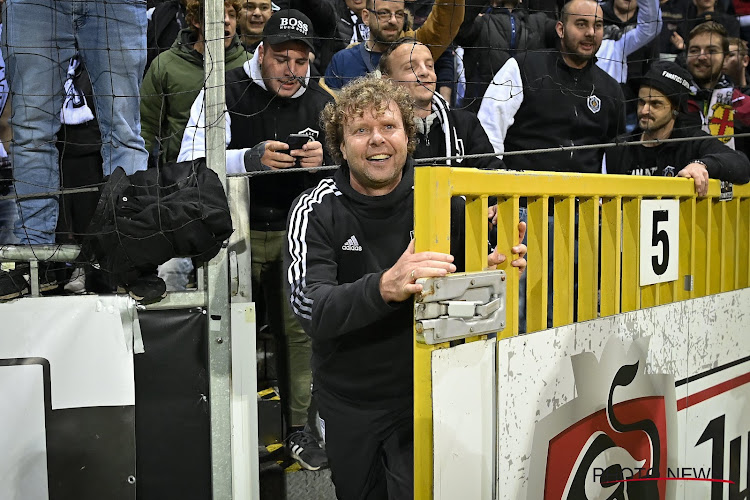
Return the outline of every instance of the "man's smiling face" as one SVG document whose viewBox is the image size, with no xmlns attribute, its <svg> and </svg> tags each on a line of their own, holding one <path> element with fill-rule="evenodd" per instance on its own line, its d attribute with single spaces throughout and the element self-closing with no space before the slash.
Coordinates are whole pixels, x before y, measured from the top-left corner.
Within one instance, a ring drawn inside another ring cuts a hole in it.
<svg viewBox="0 0 750 500">
<path fill-rule="evenodd" d="M 376 196 L 388 193 L 397 186 L 401 178 L 407 155 L 408 139 L 401 112 L 395 102 L 391 101 L 383 111 L 379 112 L 371 108 L 367 109 L 359 116 L 352 117 L 343 124 L 343 142 L 340 146 L 340 150 L 350 169 L 350 180 L 353 188 L 363 194 Z"/>
</svg>

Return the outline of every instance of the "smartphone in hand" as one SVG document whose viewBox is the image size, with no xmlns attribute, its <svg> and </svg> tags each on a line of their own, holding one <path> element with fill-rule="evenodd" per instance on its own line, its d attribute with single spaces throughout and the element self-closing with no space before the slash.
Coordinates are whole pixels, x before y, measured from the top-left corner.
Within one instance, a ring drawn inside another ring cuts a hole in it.
<svg viewBox="0 0 750 500">
<path fill-rule="evenodd" d="M 290 154 L 290 151 L 301 149 L 305 144 L 311 140 L 310 136 L 303 134 L 289 134 L 285 142 L 289 146 L 289 150 L 278 151 L 285 154 Z"/>
<path fill-rule="evenodd" d="M 291 154 L 291 151 L 296 150 L 302 149 L 305 144 L 311 140 L 310 136 L 303 134 L 289 134 L 285 142 L 289 147 L 290 149 L 278 151 L 285 154 Z M 295 157 L 295 167 L 299 167 L 301 166 L 299 157 Z"/>
</svg>

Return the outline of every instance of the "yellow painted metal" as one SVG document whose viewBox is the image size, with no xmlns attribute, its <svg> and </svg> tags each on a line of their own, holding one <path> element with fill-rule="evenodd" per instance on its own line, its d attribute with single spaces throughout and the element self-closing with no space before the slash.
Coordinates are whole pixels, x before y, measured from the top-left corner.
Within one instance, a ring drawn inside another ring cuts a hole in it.
<svg viewBox="0 0 750 500">
<path fill-rule="evenodd" d="M 574 317 L 574 254 L 578 244 L 578 321 L 673 301 L 691 298 L 750 285 L 750 185 L 734 187 L 735 202 L 719 202 L 719 181 L 710 180 L 708 197 L 696 197 L 692 180 L 624 176 L 534 172 L 497 172 L 441 167 L 417 168 L 415 183 L 415 214 L 416 251 L 450 251 L 450 197 L 462 195 L 466 197 L 466 265 L 469 272 L 485 268 L 487 229 L 487 195 L 498 193 L 498 249 L 509 257 L 500 267 L 507 272 L 506 329 L 498 333 L 498 340 L 518 333 L 518 273 L 510 265 L 510 248 L 518 243 L 519 197 L 527 197 L 529 212 L 529 249 L 533 259 L 528 274 L 527 326 L 530 331 L 546 328 L 546 314 L 549 238 L 553 237 L 554 255 L 553 289 L 553 325 L 559 326 L 571 323 Z M 676 282 L 639 287 L 640 200 L 653 198 L 679 199 L 679 248 L 672 249 L 678 257 L 679 278 Z M 414 341 L 414 362 L 415 498 L 424 500 L 433 498 L 433 443 L 431 359 L 433 351 L 448 345 L 427 346 Z M 548 228 L 549 203 L 554 204 L 554 231 Z M 685 290 L 686 276 L 693 276 L 693 291 Z M 578 230 L 576 226 L 576 205 L 578 209 Z"/>
<path fill-rule="evenodd" d="M 672 283 L 674 300 L 685 300 L 692 297 L 693 292 L 687 289 L 686 284 L 686 277 L 692 277 L 695 273 L 695 240 L 694 236 L 696 198 L 694 197 L 680 199 L 679 241 L 678 266 L 678 280 Z"/>
<path fill-rule="evenodd" d="M 519 256 L 510 254 L 510 248 L 518 244 L 519 204 L 519 196 L 512 196 L 508 198 L 498 198 L 498 221 L 497 232 L 498 236 L 497 249 L 508 257 L 505 262 L 498 267 L 506 272 L 507 279 L 506 288 L 506 328 L 497 335 L 499 339 L 518 335 L 518 307 L 519 285 L 519 273 L 509 263 Z"/>
<path fill-rule="evenodd" d="M 598 313 L 597 307 L 598 299 L 598 268 L 599 226 L 599 197 L 593 197 L 579 201 L 579 218 L 578 225 L 579 229 L 578 258 L 578 322 L 596 318 Z"/>
<path fill-rule="evenodd" d="M 723 256 L 720 263 L 721 269 L 721 291 L 724 292 L 736 289 L 736 272 L 737 268 L 736 264 L 737 246 L 738 241 L 736 232 L 738 213 L 738 200 L 733 200 L 720 203 L 722 208 L 721 223 L 721 241 Z"/>
<path fill-rule="evenodd" d="M 475 196 L 487 193 L 503 193 L 531 197 L 546 195 L 552 197 L 576 196 L 580 199 L 595 197 L 608 197 L 621 196 L 625 198 L 635 197 L 654 198 L 661 196 L 666 198 L 687 197 L 695 194 L 692 179 L 649 177 L 638 177 L 636 183 L 633 176 L 605 175 L 547 172 L 507 172 L 499 173 L 485 170 L 479 171 L 471 169 L 455 169 L 450 177 L 454 193 Z M 710 192 L 714 196 L 719 197 L 719 181 L 710 181 Z"/>
<path fill-rule="evenodd" d="M 574 292 L 575 277 L 574 272 L 575 226 L 575 197 L 569 196 L 554 202 L 554 229 L 553 242 L 554 248 L 553 289 L 554 293 L 553 304 L 553 326 L 562 326 L 573 322 Z"/>
<path fill-rule="evenodd" d="M 721 261 L 724 257 L 724 250 L 721 244 L 722 238 L 721 224 L 722 214 L 722 202 L 717 202 L 717 198 L 709 203 L 711 212 L 709 218 L 709 223 L 711 227 L 710 249 L 707 257 L 706 266 L 708 273 L 708 294 L 715 294 L 721 292 Z"/>
<path fill-rule="evenodd" d="M 527 202 L 529 234 L 528 239 L 528 252 L 531 256 L 532 264 L 527 270 L 527 280 L 526 319 L 527 333 L 547 329 L 548 281 L 548 253 L 549 249 L 548 212 L 549 197 L 544 196 L 534 199 L 529 198 Z"/>
<path fill-rule="evenodd" d="M 434 251 L 446 253 L 450 252 L 450 199 L 452 193 L 450 183 L 450 170 L 446 168 L 421 167 L 416 169 L 414 197 L 415 213 L 415 252 Z M 434 346 L 426 345 L 416 341 L 416 331 L 414 331 L 414 483 L 415 499 L 424 500 L 433 499 L 433 435 L 431 362 L 433 350 L 448 346 L 444 344 Z"/>
<path fill-rule="evenodd" d="M 711 200 L 707 198 L 702 198 L 697 200 L 696 204 L 695 263 L 694 288 L 694 297 L 702 297 L 708 294 L 708 279 L 710 271 L 709 260 L 710 241 L 712 234 L 710 221 L 711 215 Z"/>
<path fill-rule="evenodd" d="M 673 282 L 667 282 L 658 284 L 657 299 L 657 304 L 664 304 L 671 303 L 675 301 L 673 288 Z M 678 276 L 678 282 L 679 280 L 679 274 Z"/>
<path fill-rule="evenodd" d="M 621 312 L 627 312 L 641 308 L 639 279 L 640 231 L 640 209 L 641 197 L 636 197 L 623 201 L 623 244 L 621 298 Z"/>
<path fill-rule="evenodd" d="M 741 258 L 740 249 L 740 236 L 739 232 L 741 213 L 741 207 L 740 200 L 737 199 L 733 205 L 729 223 L 733 225 L 734 237 L 734 248 L 733 271 L 733 276 L 734 282 L 732 290 L 739 289 L 739 262 Z"/>
<path fill-rule="evenodd" d="M 742 288 L 750 286 L 750 199 L 743 199 L 739 201 L 739 219 L 738 238 L 739 242 L 738 249 L 738 288 Z"/>
<path fill-rule="evenodd" d="M 657 305 L 657 285 L 653 284 L 641 287 L 641 308 L 648 308 Z"/>
<path fill-rule="evenodd" d="M 601 316 L 607 316 L 616 314 L 620 312 L 621 251 L 622 231 L 622 201 L 621 197 L 603 199 L 602 208 L 601 239 L 601 283 L 600 302 Z"/>
<path fill-rule="evenodd" d="M 488 195 L 466 199 L 465 222 L 466 231 L 465 238 L 465 272 L 481 271 L 487 267 L 488 217 Z M 466 338 L 466 342 L 478 340 L 486 336 Z"/>
<path fill-rule="evenodd" d="M 488 195 L 466 199 L 465 222 L 466 226 L 466 241 L 465 246 L 466 258 L 466 272 L 480 271 L 486 268 L 487 264 L 488 218 Z"/>
</svg>

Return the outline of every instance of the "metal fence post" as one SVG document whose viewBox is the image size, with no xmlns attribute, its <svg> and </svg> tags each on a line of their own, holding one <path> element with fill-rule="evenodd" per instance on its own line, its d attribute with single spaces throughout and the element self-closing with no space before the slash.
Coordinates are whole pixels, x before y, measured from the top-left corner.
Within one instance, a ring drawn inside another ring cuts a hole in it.
<svg viewBox="0 0 750 500">
<path fill-rule="evenodd" d="M 208 354 L 211 438 L 211 468 L 213 500 L 232 499 L 232 462 L 230 401 L 231 379 L 231 349 L 229 287 L 227 251 L 224 247 L 216 257 L 209 262 L 206 283 L 208 298 Z M 224 2 L 220 0 L 209 0 L 205 2 L 204 23 L 205 42 L 204 63 L 205 87 L 206 160 L 209 168 L 217 172 L 226 189 L 225 139 L 225 126 L 224 115 L 225 101 Z"/>
</svg>

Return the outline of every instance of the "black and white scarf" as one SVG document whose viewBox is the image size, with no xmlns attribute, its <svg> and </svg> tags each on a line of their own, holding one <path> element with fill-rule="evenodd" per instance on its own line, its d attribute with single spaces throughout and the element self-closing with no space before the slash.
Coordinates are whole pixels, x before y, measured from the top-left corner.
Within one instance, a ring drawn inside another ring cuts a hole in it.
<svg viewBox="0 0 750 500">
<path fill-rule="evenodd" d="M 418 130 L 424 128 L 423 134 L 427 137 L 435 116 L 439 120 L 445 143 L 445 153 L 446 157 L 451 157 L 465 154 L 465 150 L 463 140 L 459 138 L 457 133 L 448 102 L 438 92 L 434 92 L 432 99 L 432 114 L 426 118 L 422 124 L 418 123 Z M 445 163 L 449 166 L 458 166 L 463 162 L 463 158 L 459 158 L 454 160 L 447 159 Z"/>
<path fill-rule="evenodd" d="M 78 88 L 75 83 L 75 77 L 80 64 L 79 57 L 77 53 L 70 61 L 67 73 L 67 78 L 64 85 L 65 95 L 64 103 L 60 112 L 60 122 L 66 125 L 77 125 L 85 123 L 94 119 L 93 111 L 88 107 L 86 99 L 82 92 Z"/>
</svg>

